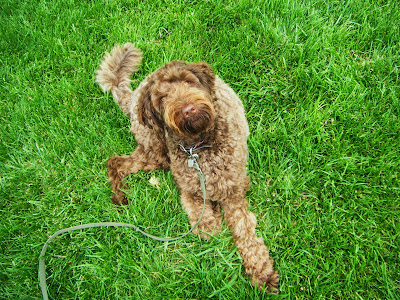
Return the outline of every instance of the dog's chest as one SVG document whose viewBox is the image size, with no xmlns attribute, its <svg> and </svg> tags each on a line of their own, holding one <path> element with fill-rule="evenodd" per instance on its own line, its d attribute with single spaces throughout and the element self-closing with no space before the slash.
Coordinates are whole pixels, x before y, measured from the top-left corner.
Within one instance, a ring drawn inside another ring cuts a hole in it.
<svg viewBox="0 0 400 300">
<path fill-rule="evenodd" d="M 206 191 L 208 199 L 217 201 L 229 197 L 230 193 L 241 183 L 246 176 L 246 172 L 245 168 L 246 162 L 241 159 L 232 162 L 232 155 L 224 155 L 223 151 L 216 152 L 212 149 L 205 149 L 198 153 L 197 162 L 201 170 L 204 175 Z M 189 166 L 189 155 L 179 149 L 174 150 L 169 153 L 171 161 L 170 167 L 180 191 L 194 194 L 200 197 L 202 196 L 199 177 L 197 171 Z"/>
</svg>

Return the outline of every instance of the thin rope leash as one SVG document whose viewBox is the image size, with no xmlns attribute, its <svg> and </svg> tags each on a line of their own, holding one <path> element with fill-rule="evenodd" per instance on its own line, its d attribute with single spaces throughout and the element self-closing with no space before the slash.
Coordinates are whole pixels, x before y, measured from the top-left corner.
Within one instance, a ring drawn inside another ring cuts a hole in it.
<svg viewBox="0 0 400 300">
<path fill-rule="evenodd" d="M 125 227 L 132 228 L 144 235 L 152 239 L 164 242 L 176 241 L 188 235 L 195 229 L 202 219 L 204 214 L 206 201 L 205 178 L 197 162 L 198 154 L 193 153 L 204 148 L 208 148 L 209 146 L 198 147 L 204 142 L 200 142 L 194 146 L 189 148 L 179 145 L 182 151 L 183 151 L 189 155 L 188 162 L 189 168 L 193 168 L 197 170 L 203 197 L 203 205 L 202 212 L 197 222 L 193 225 L 189 231 L 180 236 L 172 238 L 158 237 L 145 232 L 138 228 L 137 226 L 127 223 L 107 222 L 91 223 L 74 226 L 57 231 L 51 236 L 47 240 L 42 248 L 39 259 L 38 277 L 43 299 L 48 300 L 47 286 L 46 281 L 46 268 L 44 256 L 50 242 L 58 236 L 64 233 L 90 228 L 101 227 Z"/>
</svg>

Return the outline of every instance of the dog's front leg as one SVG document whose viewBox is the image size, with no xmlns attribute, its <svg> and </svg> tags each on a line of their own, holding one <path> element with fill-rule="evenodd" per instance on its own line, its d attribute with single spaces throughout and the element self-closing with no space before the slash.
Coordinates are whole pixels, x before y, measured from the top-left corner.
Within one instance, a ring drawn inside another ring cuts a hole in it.
<svg viewBox="0 0 400 300">
<path fill-rule="evenodd" d="M 201 237 L 206 239 L 209 238 L 209 234 L 215 234 L 221 232 L 221 224 L 222 218 L 219 205 L 208 200 L 206 200 L 206 204 L 204 213 L 203 217 L 201 221 L 193 232 Z M 186 212 L 189 218 L 192 227 L 200 218 L 203 206 L 203 198 L 200 197 L 187 192 L 183 192 L 181 196 L 181 201 L 182 205 Z"/>
<path fill-rule="evenodd" d="M 248 204 L 246 199 L 238 197 L 221 202 L 225 220 L 232 232 L 235 243 L 242 258 L 246 273 L 250 275 L 252 280 L 252 284 L 258 286 L 258 288 L 265 287 L 270 291 L 277 292 L 279 277 L 277 272 L 273 270 L 273 259 L 269 257 L 269 252 L 262 239 L 256 236 L 255 230 L 256 224 L 256 216 L 248 210 Z"/>
</svg>

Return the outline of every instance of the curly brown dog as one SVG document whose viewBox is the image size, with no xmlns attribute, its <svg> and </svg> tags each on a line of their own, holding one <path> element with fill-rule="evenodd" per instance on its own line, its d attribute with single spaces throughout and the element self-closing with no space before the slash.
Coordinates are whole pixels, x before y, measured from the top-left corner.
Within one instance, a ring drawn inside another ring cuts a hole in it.
<svg viewBox="0 0 400 300">
<path fill-rule="evenodd" d="M 114 193 L 111 200 L 118 205 L 128 203 L 122 190 L 124 177 L 140 170 L 171 169 L 181 194 L 181 202 L 188 215 L 192 225 L 198 220 L 202 211 L 203 200 L 197 171 L 188 167 L 188 157 L 178 145 L 191 146 L 201 143 L 205 145 L 197 160 L 205 176 L 206 184 L 207 201 L 203 219 L 194 232 L 204 238 L 221 231 L 221 207 L 226 222 L 233 234 L 234 240 L 243 260 L 246 271 L 251 277 L 253 285 L 266 288 L 271 291 L 277 291 L 278 281 L 278 273 L 273 270 L 273 262 L 262 239 L 255 235 L 256 217 L 249 211 L 245 195 L 249 185 L 249 178 L 246 173 L 247 157 L 247 140 L 249 131 L 242 102 L 230 87 L 214 74 L 209 65 L 205 63 L 187 63 L 180 61 L 172 61 L 149 75 L 133 92 L 129 86 L 131 73 L 137 71 L 142 59 L 141 52 L 128 43 L 113 49 L 111 53 L 106 55 L 97 74 L 97 81 L 105 92 L 111 90 L 116 101 L 131 121 L 131 130 L 139 146 L 130 155 L 114 156 L 107 161 L 109 179 Z"/>
</svg>

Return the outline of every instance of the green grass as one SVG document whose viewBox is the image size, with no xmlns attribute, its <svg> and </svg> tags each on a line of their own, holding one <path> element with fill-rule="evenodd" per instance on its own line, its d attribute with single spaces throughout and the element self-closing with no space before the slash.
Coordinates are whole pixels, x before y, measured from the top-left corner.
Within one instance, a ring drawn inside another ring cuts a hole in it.
<svg viewBox="0 0 400 300">
<path fill-rule="evenodd" d="M 257 233 L 266 241 L 281 277 L 279 299 L 398 299 L 400 292 L 400 177 L 399 67 L 400 49 L 399 6 L 396 0 L 366 1 L 291 0 L 199 1 L 6 1 L 1 1 L 0 19 L 0 238 L 0 299 L 37 299 L 41 297 L 37 277 L 38 259 L 41 248 L 49 236 L 59 229 L 84 223 L 104 221 L 132 222 L 155 234 L 176 235 L 189 229 L 188 220 L 180 206 L 178 192 L 169 172 L 140 173 L 130 178 L 130 205 L 119 211 L 110 202 L 111 190 L 107 181 L 105 162 L 112 154 L 128 154 L 135 146 L 135 139 L 129 132 L 129 122 L 109 96 L 103 95 L 93 77 L 104 53 L 117 43 L 132 41 L 144 51 L 144 61 L 131 86 L 136 86 L 148 73 L 172 59 L 208 62 L 222 78 L 232 86 L 244 102 L 251 131 L 249 169 L 252 185 L 247 198 L 258 219 Z M 259 299 L 268 296 L 254 289 L 245 274 L 228 229 L 225 225 L 222 233 L 206 242 L 193 235 L 174 243 L 162 243 L 150 240 L 129 229 L 119 228 L 93 229 L 66 234 L 52 243 L 46 256 L 49 294 L 56 299 L 155 299 L 166 298 L 205 299 Z M 159 190 L 148 182 L 153 175 L 161 182 Z"/>
</svg>

